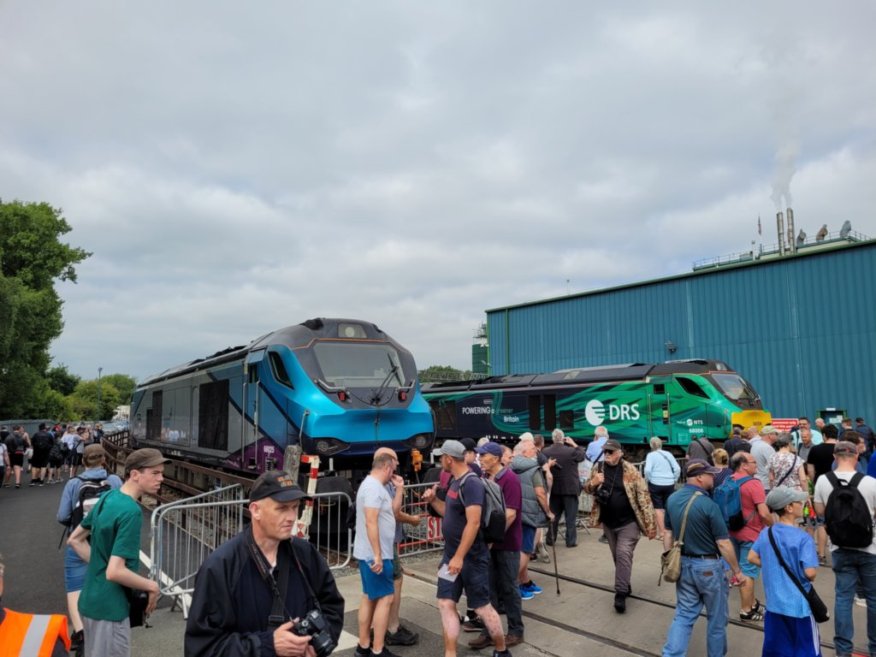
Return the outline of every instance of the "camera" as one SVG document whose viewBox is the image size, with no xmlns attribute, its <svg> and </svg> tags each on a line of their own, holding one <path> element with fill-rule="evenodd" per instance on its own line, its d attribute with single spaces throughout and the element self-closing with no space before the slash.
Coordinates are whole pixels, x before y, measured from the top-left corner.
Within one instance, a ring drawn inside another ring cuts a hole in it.
<svg viewBox="0 0 876 657">
<path fill-rule="evenodd" d="M 594 493 L 593 495 L 596 501 L 602 506 L 607 505 L 611 497 L 611 491 L 607 489 L 603 486 L 600 486 Z"/>
<path fill-rule="evenodd" d="M 300 636 L 310 636 L 312 645 L 316 653 L 317 657 L 326 657 L 334 650 L 337 645 L 330 632 L 328 623 L 320 610 L 314 609 L 309 612 L 292 627 L 293 633 Z"/>
</svg>

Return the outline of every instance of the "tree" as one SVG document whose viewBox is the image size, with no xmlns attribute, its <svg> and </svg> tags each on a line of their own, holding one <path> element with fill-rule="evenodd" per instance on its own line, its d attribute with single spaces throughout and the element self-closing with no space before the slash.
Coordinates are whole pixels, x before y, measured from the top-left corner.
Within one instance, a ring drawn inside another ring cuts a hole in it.
<svg viewBox="0 0 876 657">
<path fill-rule="evenodd" d="M 52 390 L 58 392 L 63 396 L 67 396 L 73 393 L 77 385 L 81 381 L 80 377 L 69 372 L 66 365 L 60 364 L 48 370 L 47 375 L 47 381 Z"/>
<path fill-rule="evenodd" d="M 96 379 L 80 381 L 75 390 L 68 398 L 74 413 L 79 419 L 94 420 L 103 420 L 111 418 L 115 409 L 120 403 L 120 397 L 118 389 L 103 378 L 100 383 L 100 403 L 98 407 L 98 383 Z"/>
<path fill-rule="evenodd" d="M 132 377 L 128 375 L 119 373 L 115 373 L 102 377 L 101 381 L 108 383 L 115 387 L 118 392 L 119 404 L 126 404 L 130 403 L 134 389 L 136 388 L 136 380 Z"/>
<path fill-rule="evenodd" d="M 57 398 L 50 396 L 46 375 L 50 361 L 49 345 L 62 331 L 61 302 L 54 288 L 54 280 L 76 280 L 75 266 L 91 255 L 85 251 L 61 242 L 60 237 L 72 230 L 59 210 L 45 203 L 4 202 L 0 201 L 0 417 L 36 417 L 45 414 L 46 406 L 57 402 Z"/>
<path fill-rule="evenodd" d="M 421 382 L 431 382 L 452 381 L 467 380 L 471 379 L 472 374 L 469 370 L 464 371 L 448 366 L 442 366 L 434 365 L 419 371 L 418 376 Z"/>
</svg>

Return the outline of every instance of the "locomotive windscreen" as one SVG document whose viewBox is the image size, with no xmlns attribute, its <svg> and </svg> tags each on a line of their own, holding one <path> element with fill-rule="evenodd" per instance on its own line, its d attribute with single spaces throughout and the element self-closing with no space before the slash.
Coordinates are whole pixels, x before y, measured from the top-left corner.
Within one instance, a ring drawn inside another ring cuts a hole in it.
<svg viewBox="0 0 876 657">
<path fill-rule="evenodd" d="M 737 374 L 723 373 L 712 373 L 711 377 L 715 382 L 723 393 L 729 399 L 736 402 L 744 401 L 753 404 L 759 401 L 759 397 L 752 387 L 741 377 Z"/>
<path fill-rule="evenodd" d="M 315 357 L 325 382 L 333 386 L 350 388 L 379 387 L 385 384 L 392 386 L 404 386 L 405 382 L 413 378 L 414 373 L 405 372 L 395 348 L 388 344 L 329 342 L 318 342 L 313 349 Z"/>
</svg>

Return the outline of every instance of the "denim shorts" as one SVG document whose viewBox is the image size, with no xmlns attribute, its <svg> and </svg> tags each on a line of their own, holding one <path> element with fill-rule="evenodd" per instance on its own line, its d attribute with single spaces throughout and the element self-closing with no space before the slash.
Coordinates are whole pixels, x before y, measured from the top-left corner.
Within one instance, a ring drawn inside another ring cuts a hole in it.
<svg viewBox="0 0 876 657">
<path fill-rule="evenodd" d="M 753 541 L 738 541 L 735 539 L 731 539 L 734 547 L 741 571 L 748 577 L 755 580 L 759 575 L 760 571 L 760 567 L 750 563 L 747 558 L 750 550 L 753 545 Z"/>
<path fill-rule="evenodd" d="M 521 551 L 525 554 L 532 554 L 535 549 L 535 537 L 537 530 L 537 528 L 526 525 L 522 525 L 522 546 Z"/>
<path fill-rule="evenodd" d="M 383 571 L 377 575 L 371 570 L 369 562 L 365 560 L 359 560 L 359 570 L 364 594 L 371 600 L 376 600 L 394 594 L 393 571 L 393 561 L 390 559 L 383 559 Z"/>
<path fill-rule="evenodd" d="M 64 553 L 64 570 L 65 590 L 67 593 L 79 591 L 83 590 L 88 564 L 79 557 L 71 547 L 67 546 Z"/>
<path fill-rule="evenodd" d="M 441 599 L 451 599 L 458 603 L 464 589 L 467 599 L 468 607 L 472 609 L 478 609 L 490 603 L 490 568 L 489 553 L 482 543 L 479 548 L 473 548 L 465 557 L 461 571 L 453 582 L 439 577 L 436 598 Z M 439 565 L 443 565 L 449 561 L 449 557 L 445 556 Z"/>
</svg>

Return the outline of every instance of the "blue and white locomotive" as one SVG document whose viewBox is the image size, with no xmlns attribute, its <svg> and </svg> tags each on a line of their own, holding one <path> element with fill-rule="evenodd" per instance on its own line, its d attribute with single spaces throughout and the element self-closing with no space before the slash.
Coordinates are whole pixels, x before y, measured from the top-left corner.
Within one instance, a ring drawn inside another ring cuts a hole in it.
<svg viewBox="0 0 876 657">
<path fill-rule="evenodd" d="M 318 318 L 272 332 L 245 346 L 230 348 L 147 378 L 134 392 L 131 411 L 131 432 L 137 446 L 156 446 L 168 455 L 214 465 L 228 470 L 255 473 L 274 468 L 297 470 L 301 454 L 317 455 L 332 470 L 352 474 L 369 468 L 372 454 L 381 445 L 395 448 L 403 462 L 416 451 L 429 453 L 435 435 L 431 410 L 420 393 L 415 362 L 410 352 L 373 324 L 359 320 Z"/>
</svg>

